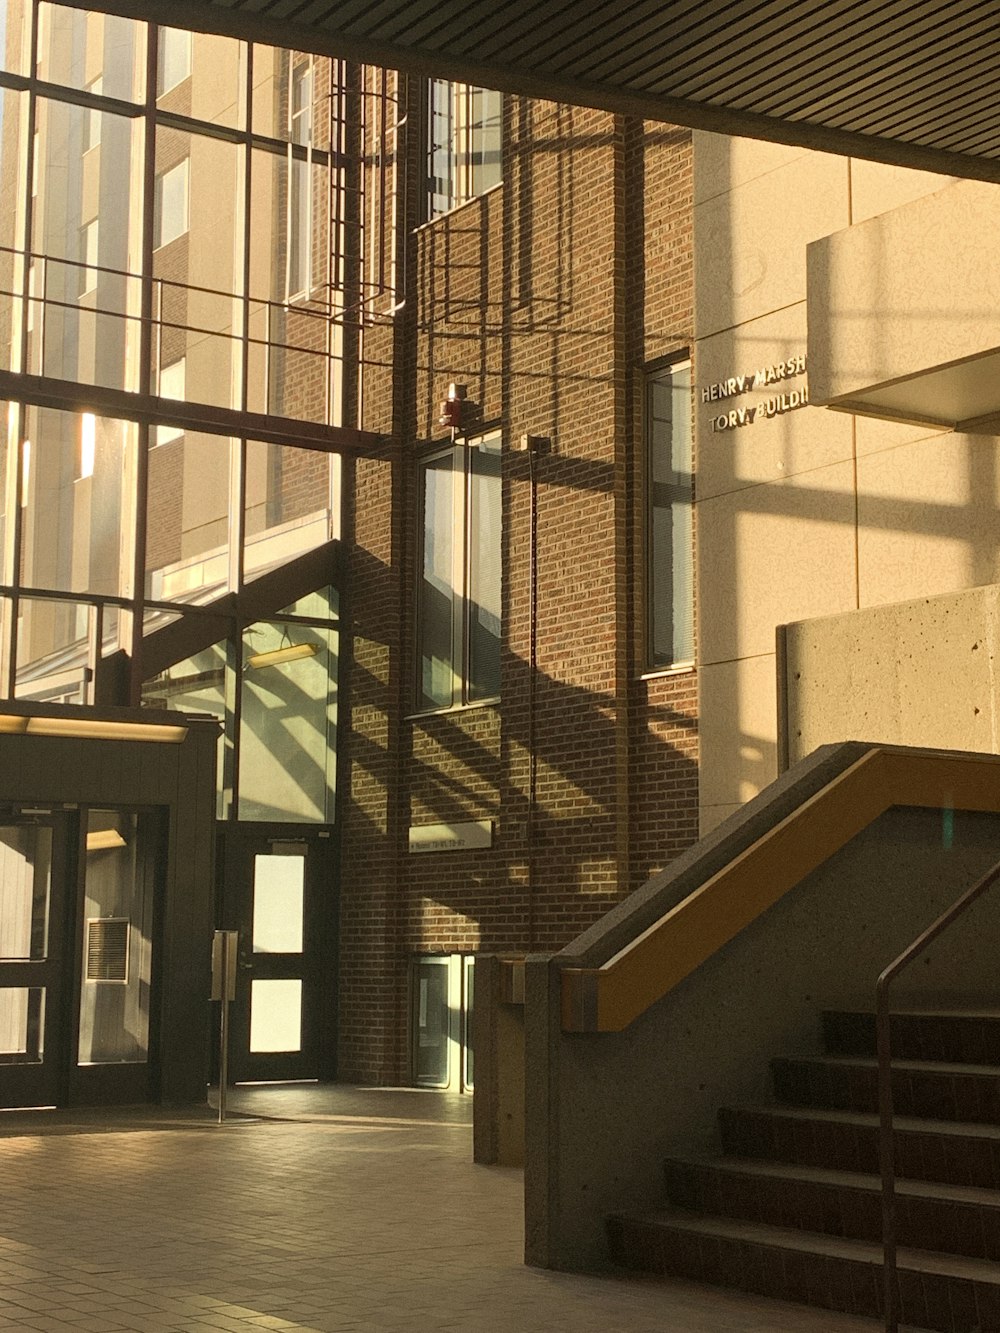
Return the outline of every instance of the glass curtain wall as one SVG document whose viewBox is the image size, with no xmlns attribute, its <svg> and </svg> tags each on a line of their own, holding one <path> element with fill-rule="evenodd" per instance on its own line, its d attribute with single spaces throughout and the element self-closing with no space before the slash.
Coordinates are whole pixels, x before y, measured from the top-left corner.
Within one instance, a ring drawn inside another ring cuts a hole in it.
<svg viewBox="0 0 1000 1333">
<path fill-rule="evenodd" d="M 296 422 L 339 425 L 344 316 L 347 95 L 343 66 L 335 61 L 36 0 L 3 0 L 0 11 L 0 369 L 52 383 L 45 408 L 15 399 L 0 406 L 0 697 L 88 703 L 101 697 L 98 681 L 115 679 L 107 663 L 137 651 L 140 635 L 171 631 L 179 622 L 229 625 L 228 634 L 145 681 L 143 703 L 214 714 L 221 721 L 219 817 L 323 823 L 333 818 L 338 630 L 335 593 L 327 588 L 248 626 L 239 608 L 246 585 L 339 535 L 339 459 L 297 446 Z M 88 390 L 102 390 L 140 410 L 80 411 Z M 265 441 L 245 429 L 247 412 L 269 417 Z"/>
<path fill-rule="evenodd" d="M 296 447 L 295 421 L 338 425 L 344 300 L 343 241 L 344 158 L 345 80 L 340 62 L 35 0 L 6 0 L 0 12 L 0 147 L 0 369 L 57 382 L 65 407 L 2 404 L 0 427 L 0 696 L 92 701 L 100 663 L 118 650 L 135 652 L 139 626 L 158 629 L 178 613 L 210 603 L 339 534 L 337 458 Z M 75 407 L 91 386 L 127 396 L 141 407 L 132 420 Z M 238 427 L 248 411 L 271 417 L 268 441 L 251 438 Z"/>
</svg>

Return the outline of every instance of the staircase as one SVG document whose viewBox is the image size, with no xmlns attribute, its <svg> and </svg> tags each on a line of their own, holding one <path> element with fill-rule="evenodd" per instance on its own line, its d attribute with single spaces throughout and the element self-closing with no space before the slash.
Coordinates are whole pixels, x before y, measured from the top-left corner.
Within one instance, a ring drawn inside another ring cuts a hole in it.
<svg viewBox="0 0 1000 1333">
<path fill-rule="evenodd" d="M 624 1267 L 733 1287 L 858 1315 L 882 1314 L 881 1223 L 874 1015 L 857 1011 L 823 1015 L 824 1056 L 774 1059 L 771 1068 L 776 1106 L 722 1109 L 718 1117 L 724 1157 L 710 1161 L 676 1156 L 665 1164 L 666 1207 L 650 1214 L 617 1214 L 607 1220 L 613 1259 Z M 897 1182 L 898 1270 L 901 1323 L 948 1333 L 1000 1332 L 1000 1013 L 911 1012 L 892 1016 L 892 1040 Z"/>
</svg>

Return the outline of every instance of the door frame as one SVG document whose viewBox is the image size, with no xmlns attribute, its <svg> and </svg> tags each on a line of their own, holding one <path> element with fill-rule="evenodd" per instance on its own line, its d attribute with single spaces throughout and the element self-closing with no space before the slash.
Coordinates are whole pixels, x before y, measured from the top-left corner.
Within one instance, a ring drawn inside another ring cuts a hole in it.
<svg viewBox="0 0 1000 1333">
<path fill-rule="evenodd" d="M 231 1082 L 281 1082 L 335 1079 L 337 1063 L 337 984 L 339 972 L 339 916 L 338 837 L 331 826 L 232 820 L 218 823 L 217 928 L 239 931 L 237 979 L 230 1024 L 229 1078 Z M 254 954 L 251 947 L 253 912 L 253 857 L 275 844 L 302 844 L 307 848 L 304 887 L 302 954 Z M 302 978 L 302 1042 L 298 1052 L 250 1052 L 251 985 L 254 980 Z M 213 1076 L 218 1077 L 218 1053 L 213 1049 Z"/>
<path fill-rule="evenodd" d="M 77 840 L 73 836 L 76 813 L 42 803 L 5 803 L 0 811 L 0 827 L 48 827 L 52 838 L 46 923 L 46 944 L 44 958 L 28 960 L 0 960 L 0 985 L 44 989 L 44 1016 L 42 1026 L 42 1054 L 40 1060 L 0 1064 L 0 1108 L 66 1105 L 67 1088 L 67 1060 L 71 1030 L 66 1007 L 72 991 L 73 924 L 77 870 L 75 864 Z"/>
</svg>

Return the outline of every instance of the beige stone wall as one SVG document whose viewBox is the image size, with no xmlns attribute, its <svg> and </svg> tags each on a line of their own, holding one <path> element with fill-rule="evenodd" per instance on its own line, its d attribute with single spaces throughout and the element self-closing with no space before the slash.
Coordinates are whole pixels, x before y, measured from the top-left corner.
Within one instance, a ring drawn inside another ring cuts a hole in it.
<svg viewBox="0 0 1000 1333">
<path fill-rule="evenodd" d="M 849 737 L 861 740 L 996 753 L 1000 739 L 1000 700 L 997 693 L 997 673 L 1000 666 L 1000 584 L 965 591 L 865 608 L 837 616 L 800 622 L 787 627 L 783 670 L 788 757 L 792 763 L 826 743 Z"/>
<path fill-rule="evenodd" d="M 700 614 L 701 828 L 705 833 L 775 777 L 779 767 L 775 629 L 788 623 L 827 619 L 862 664 L 874 608 L 917 598 L 913 633 L 927 632 L 926 671 L 933 670 L 933 638 L 944 630 L 924 607 L 927 598 L 1000 581 L 1000 456 L 995 439 L 867 418 L 812 405 L 790 406 L 791 395 L 807 386 L 807 373 L 703 403 L 702 389 L 807 353 L 806 252 L 810 244 L 952 187 L 948 179 L 781 146 L 698 133 L 694 137 L 698 577 Z M 860 690 L 888 725 L 896 705 L 891 671 L 872 672 L 852 684 L 837 659 L 819 651 L 809 659 L 816 687 L 800 707 L 821 706 L 821 720 L 804 727 L 798 753 L 824 741 L 870 736 L 857 707 Z M 893 736 L 913 743 L 963 745 L 970 734 L 964 726 L 925 728 L 917 722 L 929 703 L 914 702 L 908 727 Z M 743 408 L 757 411 L 752 422 L 713 430 L 713 418 Z M 892 654 L 892 617 L 881 623 L 882 650 Z M 913 256 L 891 254 L 882 262 L 912 266 Z M 769 398 L 778 400 L 773 416 L 759 410 Z M 954 640 L 955 662 L 946 670 L 959 671 L 959 642 Z M 948 229 L 942 224 L 940 245 L 948 245 Z M 858 310 L 862 324 L 873 312 Z"/>
</svg>

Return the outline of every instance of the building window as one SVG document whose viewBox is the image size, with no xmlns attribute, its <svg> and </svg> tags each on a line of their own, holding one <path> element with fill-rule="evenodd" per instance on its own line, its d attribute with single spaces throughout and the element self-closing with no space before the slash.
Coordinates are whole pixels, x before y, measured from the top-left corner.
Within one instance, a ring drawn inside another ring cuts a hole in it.
<svg viewBox="0 0 1000 1333">
<path fill-rule="evenodd" d="M 87 106 L 84 111 L 84 152 L 88 151 L 98 146 L 100 142 L 101 132 L 101 112 L 95 107 Z M 103 95 L 103 78 L 99 76 L 87 85 L 86 91 L 96 96 Z"/>
<path fill-rule="evenodd" d="M 312 282 L 312 145 L 313 65 L 312 61 L 292 66 L 289 99 L 289 173 L 287 235 L 287 271 L 286 282 L 287 298 L 310 293 Z M 293 145 L 307 149 L 304 157 L 295 155 Z"/>
<path fill-rule="evenodd" d="M 88 293 L 96 289 L 98 282 L 98 269 L 99 221 L 95 218 L 81 226 L 79 240 L 81 266 L 80 271 L 80 295 Z"/>
<path fill-rule="evenodd" d="M 159 29 L 157 59 L 157 97 L 161 96 L 188 77 L 191 73 L 191 31 L 164 27 Z"/>
<path fill-rule="evenodd" d="M 501 578 L 501 441 L 498 433 L 476 441 L 454 445 L 421 461 L 423 527 L 420 588 L 418 609 L 419 705 L 423 710 L 449 707 L 499 696 L 500 680 Z"/>
<path fill-rule="evenodd" d="M 433 218 L 483 193 L 502 180 L 501 142 L 502 95 L 498 92 L 444 80 L 431 80 L 430 85 L 429 122 L 429 216 Z"/>
<path fill-rule="evenodd" d="M 693 524 L 693 446 L 691 384 L 691 364 L 687 361 L 669 366 L 650 375 L 647 388 L 648 518 L 648 630 L 650 666 L 657 667 L 688 665 L 694 660 Z"/>
<path fill-rule="evenodd" d="M 182 357 L 168 365 L 161 367 L 159 375 L 158 395 L 163 398 L 186 401 L 186 358 Z M 176 425 L 159 424 L 152 429 L 151 442 L 153 446 L 159 446 L 180 438 L 184 433 L 182 428 Z"/>
<path fill-rule="evenodd" d="M 411 1020 L 412 1043 L 411 1056 L 413 1082 L 418 1085 L 471 1093 L 474 1085 L 472 1031 L 474 960 L 473 955 L 428 955 L 413 960 L 411 976 L 412 1013 Z"/>
<path fill-rule="evenodd" d="M 154 195 L 154 248 L 160 248 L 188 231 L 189 162 L 185 159 L 156 177 Z"/>
</svg>

